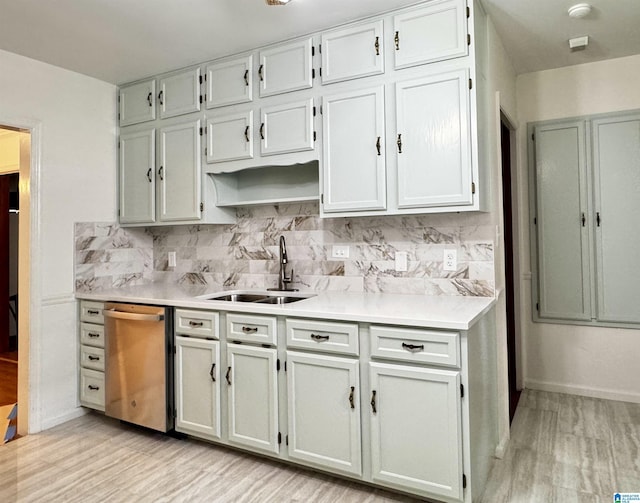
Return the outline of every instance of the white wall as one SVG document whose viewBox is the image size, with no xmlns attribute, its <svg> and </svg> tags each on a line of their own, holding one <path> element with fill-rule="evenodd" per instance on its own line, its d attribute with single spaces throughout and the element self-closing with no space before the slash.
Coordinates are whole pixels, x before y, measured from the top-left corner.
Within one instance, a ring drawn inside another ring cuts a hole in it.
<svg viewBox="0 0 640 503">
<path fill-rule="evenodd" d="M 116 217 L 116 88 L 110 84 L 4 51 L 0 52 L 0 125 L 37 128 L 39 143 L 31 147 L 39 166 L 40 179 L 32 182 L 38 192 L 32 195 L 39 203 L 39 214 L 34 216 L 39 224 L 39 238 L 32 233 L 32 271 L 38 270 L 37 278 L 32 276 L 30 382 L 32 399 L 29 431 L 52 426 L 78 413 L 77 392 L 77 342 L 73 263 L 74 252 L 73 225 L 74 221 L 114 221 Z"/>
<path fill-rule="evenodd" d="M 530 294 L 531 290 L 528 223 L 529 219 L 528 198 L 526 123 L 536 121 L 640 108 L 640 95 L 637 84 L 640 79 L 640 55 L 521 75 L 517 79 L 518 117 L 522 126 L 519 133 L 519 163 L 521 170 L 519 193 L 521 201 L 519 209 L 521 213 L 520 258 L 523 264 L 522 291 L 527 296 L 523 305 L 522 315 L 525 331 L 525 387 L 542 389 L 640 402 L 640 367 L 637 361 L 640 350 L 640 330 L 586 327 L 537 323 L 532 322 Z"/>
</svg>

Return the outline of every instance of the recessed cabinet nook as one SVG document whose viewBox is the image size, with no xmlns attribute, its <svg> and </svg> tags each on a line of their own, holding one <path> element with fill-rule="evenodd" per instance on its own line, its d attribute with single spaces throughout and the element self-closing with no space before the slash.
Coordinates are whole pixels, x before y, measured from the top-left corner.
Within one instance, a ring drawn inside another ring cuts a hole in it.
<svg viewBox="0 0 640 503">
<path fill-rule="evenodd" d="M 125 85 L 119 88 L 119 218 L 122 225 L 154 225 L 192 223 L 228 223 L 234 220 L 233 206 L 319 200 L 321 217 L 357 216 L 439 212 L 483 211 L 487 203 L 488 177 L 484 159 L 487 114 L 484 78 L 486 63 L 486 17 L 480 6 L 465 0 L 429 0 L 405 9 L 394 11 L 327 30 Z"/>
</svg>

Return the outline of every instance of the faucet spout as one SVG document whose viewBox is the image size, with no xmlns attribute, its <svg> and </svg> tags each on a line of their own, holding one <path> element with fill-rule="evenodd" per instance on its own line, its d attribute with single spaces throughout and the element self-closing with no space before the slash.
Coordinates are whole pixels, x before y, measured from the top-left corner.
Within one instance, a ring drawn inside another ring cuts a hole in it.
<svg viewBox="0 0 640 503">
<path fill-rule="evenodd" d="M 279 241 L 279 271 L 278 284 L 277 288 L 270 288 L 267 290 L 288 291 L 294 291 L 298 290 L 289 287 L 293 280 L 293 269 L 290 270 L 287 276 L 287 270 L 288 259 L 285 238 L 281 234 Z"/>
</svg>

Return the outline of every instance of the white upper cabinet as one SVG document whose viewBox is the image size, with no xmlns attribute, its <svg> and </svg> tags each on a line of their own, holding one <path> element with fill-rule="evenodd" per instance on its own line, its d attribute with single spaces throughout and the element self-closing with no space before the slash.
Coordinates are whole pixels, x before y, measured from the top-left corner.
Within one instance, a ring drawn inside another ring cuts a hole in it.
<svg viewBox="0 0 640 503">
<path fill-rule="evenodd" d="M 321 57 L 322 61 L 321 74 L 322 84 L 342 81 L 372 75 L 384 73 L 383 26 L 383 20 L 374 22 L 324 33 L 321 38 Z"/>
<path fill-rule="evenodd" d="M 466 55 L 468 48 L 468 40 L 466 5 L 465 0 L 434 0 L 426 4 L 426 6 L 405 12 L 394 17 L 395 68 L 398 69 L 441 60 L 449 59 Z"/>
<path fill-rule="evenodd" d="M 234 59 L 210 64 L 206 66 L 205 72 L 206 76 L 206 108 L 212 108 L 248 102 L 252 101 L 253 75 L 252 71 L 253 65 L 253 55 L 243 57 Z"/>
<path fill-rule="evenodd" d="M 273 95 L 312 87 L 312 55 L 313 47 L 311 38 L 302 40 L 273 47 L 260 51 L 259 56 L 260 62 L 258 71 L 259 85 L 259 93 L 261 97 Z"/>
<path fill-rule="evenodd" d="M 156 188 L 155 181 L 156 177 L 155 168 L 155 128 L 144 131 L 120 135 L 119 163 L 120 167 L 119 174 L 119 197 L 120 223 L 124 224 L 145 223 L 155 223 L 155 194 Z"/>
<path fill-rule="evenodd" d="M 156 90 L 155 83 L 155 79 L 151 79 L 145 81 L 121 87 L 119 93 L 119 120 L 120 126 L 125 126 L 153 120 L 156 118 L 156 105 L 155 96 Z"/>
<path fill-rule="evenodd" d="M 261 155 L 269 155 L 314 150 L 313 111 L 313 100 L 309 99 L 292 103 L 261 108 L 261 122 L 259 130 L 261 141 Z"/>
<path fill-rule="evenodd" d="M 340 94 L 323 98 L 323 211 L 330 212 L 385 209 L 386 205 L 386 192 L 385 175 L 386 171 L 385 152 L 384 88 L 380 86 L 375 88 Z"/>
<path fill-rule="evenodd" d="M 207 119 L 207 162 L 212 163 L 232 160 L 253 158 L 253 110 L 248 112 L 226 115 L 215 115 L 214 117 Z"/>
<path fill-rule="evenodd" d="M 188 70 L 182 71 L 160 78 L 159 83 L 158 103 L 160 108 L 160 118 L 162 119 L 190 113 L 199 111 L 201 102 L 200 87 L 201 80 L 200 71 L 200 67 Z"/>
<path fill-rule="evenodd" d="M 470 130 L 469 81 L 467 69 L 396 83 L 396 99 L 397 129 L 396 136 L 398 195 L 398 208 L 404 208 L 473 204 Z"/>
<path fill-rule="evenodd" d="M 159 220 L 164 222 L 168 221 L 199 220 L 201 216 L 200 208 L 201 198 L 201 162 L 200 139 L 200 120 L 193 120 L 164 127 L 159 130 L 160 140 L 158 179 L 159 186 L 158 209 Z"/>
</svg>

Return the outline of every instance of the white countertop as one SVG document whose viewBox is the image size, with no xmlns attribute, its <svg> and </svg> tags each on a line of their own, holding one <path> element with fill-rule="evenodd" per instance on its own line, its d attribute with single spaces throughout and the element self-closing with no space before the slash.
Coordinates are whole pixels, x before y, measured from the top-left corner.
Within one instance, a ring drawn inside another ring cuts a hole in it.
<svg viewBox="0 0 640 503">
<path fill-rule="evenodd" d="M 292 303 L 281 305 L 275 305 L 208 300 L 197 297 L 207 294 L 226 293 L 208 286 L 180 285 L 157 283 L 151 285 L 127 287 L 88 293 L 77 293 L 76 298 L 88 300 L 125 302 L 189 308 L 265 314 L 374 323 L 403 325 L 444 329 L 467 330 L 493 306 L 497 299 L 490 297 L 437 296 L 346 292 L 319 292 L 316 296 Z"/>
</svg>

